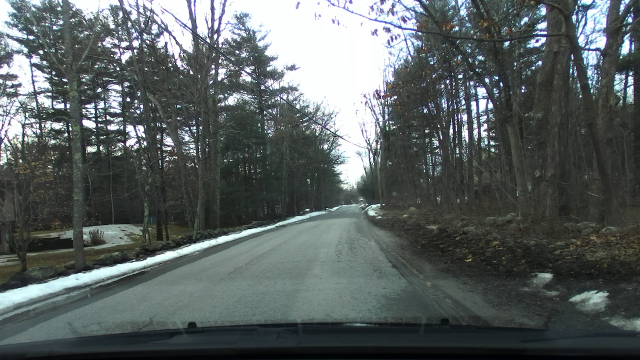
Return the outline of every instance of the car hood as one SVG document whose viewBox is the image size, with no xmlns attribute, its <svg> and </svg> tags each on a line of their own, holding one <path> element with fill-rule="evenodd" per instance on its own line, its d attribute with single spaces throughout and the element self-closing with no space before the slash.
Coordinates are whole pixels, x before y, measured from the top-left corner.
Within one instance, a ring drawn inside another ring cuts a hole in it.
<svg viewBox="0 0 640 360">
<path fill-rule="evenodd" d="M 588 331 L 574 330 L 568 331 L 457 325 L 451 325 L 445 321 L 440 324 L 334 323 L 299 323 L 204 327 L 198 327 L 194 322 L 182 329 L 162 330 L 84 337 L 0 346 L 0 357 L 4 359 L 73 357 L 132 356 L 185 356 L 255 354 L 334 354 L 415 354 L 516 355 L 626 355 L 635 356 L 640 354 L 640 337 L 637 331 Z"/>
</svg>

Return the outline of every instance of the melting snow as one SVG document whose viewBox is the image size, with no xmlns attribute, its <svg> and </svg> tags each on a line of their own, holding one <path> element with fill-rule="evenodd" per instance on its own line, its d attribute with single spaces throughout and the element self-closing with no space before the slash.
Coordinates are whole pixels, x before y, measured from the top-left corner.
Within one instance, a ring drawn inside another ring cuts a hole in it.
<svg viewBox="0 0 640 360">
<path fill-rule="evenodd" d="M 533 278 L 530 279 L 530 286 L 524 288 L 521 290 L 528 291 L 538 291 L 540 294 L 551 297 L 559 295 L 559 291 L 547 291 L 542 288 L 553 279 L 553 274 L 549 273 L 533 273 Z"/>
<path fill-rule="evenodd" d="M 0 314 L 6 313 L 27 302 L 65 291 L 66 292 L 76 288 L 83 287 L 118 278 L 153 267 L 176 258 L 199 252 L 208 248 L 251 235 L 320 215 L 325 214 L 325 211 L 319 211 L 296 217 L 263 227 L 250 229 L 237 233 L 219 237 L 214 239 L 203 241 L 139 261 L 130 262 L 64 277 L 58 278 L 45 283 L 36 284 L 0 293 Z"/>
<path fill-rule="evenodd" d="M 611 318 L 606 319 L 611 325 L 615 326 L 624 330 L 639 331 L 640 331 L 640 318 L 630 319 L 626 319 L 619 317 L 615 317 Z"/>
<path fill-rule="evenodd" d="M 603 312 L 606 306 L 609 301 L 607 297 L 609 295 L 608 292 L 598 292 L 596 289 L 591 291 L 587 291 L 581 294 L 572 297 L 569 301 L 575 303 L 579 309 L 584 311 L 591 312 Z"/>
<path fill-rule="evenodd" d="M 380 204 L 376 204 L 370 206 L 365 209 L 368 216 L 376 217 L 377 218 L 381 218 Z"/>
<path fill-rule="evenodd" d="M 90 240 L 89 231 L 97 229 L 104 233 L 104 238 L 106 245 L 99 246 L 101 247 L 111 246 L 132 243 L 130 239 L 130 235 L 141 235 L 141 231 L 142 227 L 138 225 L 126 224 L 114 224 L 110 225 L 105 225 L 85 227 L 83 229 L 83 237 L 85 241 Z M 73 230 L 68 230 L 66 231 L 52 232 L 45 234 L 38 235 L 38 237 L 51 237 L 72 238 L 73 234 Z"/>
<path fill-rule="evenodd" d="M 549 273 L 533 273 L 534 277 L 531 279 L 531 283 L 533 287 L 537 287 L 541 288 L 553 279 L 553 274 Z"/>
</svg>

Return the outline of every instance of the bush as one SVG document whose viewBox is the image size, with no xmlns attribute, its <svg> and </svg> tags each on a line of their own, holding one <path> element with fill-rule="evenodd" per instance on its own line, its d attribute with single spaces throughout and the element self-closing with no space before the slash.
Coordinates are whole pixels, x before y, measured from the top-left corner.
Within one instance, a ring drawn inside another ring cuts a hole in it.
<svg viewBox="0 0 640 360">
<path fill-rule="evenodd" d="M 106 242 L 104 239 L 104 232 L 98 229 L 94 229 L 89 231 L 90 241 L 89 239 L 90 246 L 104 245 Z"/>
</svg>

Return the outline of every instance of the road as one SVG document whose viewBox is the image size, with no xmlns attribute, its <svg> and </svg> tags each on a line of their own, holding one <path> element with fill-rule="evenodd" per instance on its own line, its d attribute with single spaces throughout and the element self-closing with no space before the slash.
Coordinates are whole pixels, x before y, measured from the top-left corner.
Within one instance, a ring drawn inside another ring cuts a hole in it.
<svg viewBox="0 0 640 360">
<path fill-rule="evenodd" d="M 477 315 L 463 305 L 465 299 L 458 299 L 433 287 L 408 263 L 396 259 L 379 241 L 392 241 L 391 236 L 373 228 L 356 206 L 346 206 L 327 214 L 207 250 L 199 254 L 174 261 L 114 286 L 92 290 L 64 305 L 27 317 L 0 322 L 0 344 L 112 333 L 183 327 L 190 321 L 196 321 L 199 326 L 234 324 L 301 322 L 437 321 L 444 316 L 462 322 Z"/>
</svg>

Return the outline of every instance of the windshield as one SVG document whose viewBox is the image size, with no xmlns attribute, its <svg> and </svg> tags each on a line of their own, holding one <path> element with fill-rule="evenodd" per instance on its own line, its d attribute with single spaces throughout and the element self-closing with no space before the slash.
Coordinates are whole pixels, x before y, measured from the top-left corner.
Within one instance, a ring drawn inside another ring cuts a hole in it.
<svg viewBox="0 0 640 360">
<path fill-rule="evenodd" d="M 466 325 L 481 329 L 640 331 L 639 289 L 640 261 L 640 106 L 640 86 L 634 82 L 640 67 L 640 6 L 637 1 L 363 0 L 294 1 L 236 0 L 137 1 L 5 0 L 0 8 L 0 345 L 89 336 L 186 328 L 190 321 L 202 327 L 288 323 Z"/>
</svg>

